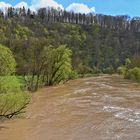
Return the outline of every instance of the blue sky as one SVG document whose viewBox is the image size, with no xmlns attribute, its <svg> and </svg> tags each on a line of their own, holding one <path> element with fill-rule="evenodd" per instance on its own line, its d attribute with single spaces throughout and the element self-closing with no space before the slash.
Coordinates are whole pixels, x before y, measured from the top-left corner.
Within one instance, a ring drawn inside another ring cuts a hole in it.
<svg viewBox="0 0 140 140">
<path fill-rule="evenodd" d="M 126 15 L 126 14 L 132 17 L 133 16 L 140 16 L 140 0 L 21 0 L 27 3 L 29 7 L 30 6 L 33 5 L 32 7 L 38 6 L 36 5 L 41 5 L 40 3 L 42 2 L 43 5 L 43 2 L 49 3 L 48 2 L 52 4 L 56 4 L 57 2 L 58 6 L 60 3 L 63 7 L 73 11 L 77 9 L 79 10 L 76 10 L 82 12 L 80 11 L 84 10 L 88 12 L 88 9 L 92 11 L 94 11 L 93 8 L 94 8 L 96 13 L 101 13 L 111 15 Z M 22 2 L 19 0 L 0 0 L 0 2 L 4 2 L 12 5 L 15 6 L 16 4 Z M 77 2 L 77 6 L 76 4 Z M 81 4 L 83 5 L 80 5 Z M 84 7 L 85 6 L 87 7 Z"/>
</svg>

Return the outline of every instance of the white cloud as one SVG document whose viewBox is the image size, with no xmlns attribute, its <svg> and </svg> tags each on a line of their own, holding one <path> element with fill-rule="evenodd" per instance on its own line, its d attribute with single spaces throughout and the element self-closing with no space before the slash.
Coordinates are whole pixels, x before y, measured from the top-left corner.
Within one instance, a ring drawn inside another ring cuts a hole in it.
<svg viewBox="0 0 140 140">
<path fill-rule="evenodd" d="M 87 5 L 79 3 L 73 3 L 69 5 L 66 9 L 66 10 L 70 12 L 81 13 L 86 13 L 84 14 L 93 13 L 94 12 L 95 14 L 95 7 L 89 8 Z"/>
<path fill-rule="evenodd" d="M 64 7 L 60 4 L 58 3 L 54 0 L 32 0 L 30 7 L 26 2 L 23 1 L 19 3 L 14 6 L 13 7 L 18 8 L 22 8 L 24 6 L 26 9 L 29 8 L 33 11 L 35 11 L 40 8 L 51 7 L 56 8 L 56 9 L 60 8 L 64 10 Z M 81 3 L 73 3 L 71 4 L 65 9 L 70 12 L 80 13 L 84 13 L 86 14 L 91 13 L 95 13 L 95 7 L 90 8 L 86 5 Z M 3 2 L 0 2 L 0 9 L 5 12 L 8 7 L 12 7 L 12 6 L 11 4 Z"/>
<path fill-rule="evenodd" d="M 32 0 L 32 3 L 31 8 L 34 9 L 42 8 L 47 7 L 52 7 L 57 9 L 58 8 L 64 9 L 62 5 L 57 3 L 55 0 L 37 0 L 39 1 L 35 0 Z"/>
<path fill-rule="evenodd" d="M 13 6 L 9 4 L 4 2 L 0 2 L 0 8 L 7 8 Z"/>
<path fill-rule="evenodd" d="M 26 10 L 28 7 L 29 7 L 27 3 L 23 1 L 19 3 L 14 6 L 16 8 L 21 8 L 25 7 Z"/>
<path fill-rule="evenodd" d="M 5 13 L 8 8 L 8 7 L 12 7 L 13 6 L 9 4 L 4 2 L 0 2 L 0 10 L 1 10 Z"/>
</svg>

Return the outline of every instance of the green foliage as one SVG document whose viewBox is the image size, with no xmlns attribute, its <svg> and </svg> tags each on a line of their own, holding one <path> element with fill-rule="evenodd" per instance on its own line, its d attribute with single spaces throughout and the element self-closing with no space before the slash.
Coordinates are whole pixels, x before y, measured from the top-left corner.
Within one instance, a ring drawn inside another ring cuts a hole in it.
<svg viewBox="0 0 140 140">
<path fill-rule="evenodd" d="M 2 117 L 11 118 L 16 115 L 23 113 L 24 110 L 26 106 L 29 102 L 29 95 L 22 93 L 21 92 L 21 81 L 15 76 L 10 76 L 13 75 L 15 73 L 16 67 L 16 63 L 13 55 L 9 48 L 7 48 L 4 46 L 0 45 L 0 118 Z"/>
<path fill-rule="evenodd" d="M 59 47 L 55 48 L 54 46 L 44 47 L 36 46 L 32 46 L 29 48 L 28 49 L 30 53 L 26 57 L 32 61 L 26 61 L 26 65 L 22 65 L 27 67 L 22 69 L 26 69 L 25 74 L 25 80 L 27 87 L 27 89 L 32 91 L 37 90 L 38 87 L 46 85 L 47 86 L 57 84 L 68 79 L 69 79 L 69 75 L 70 75 L 72 70 L 71 57 L 72 53 L 70 49 L 69 49 L 64 45 L 60 45 Z"/>
<path fill-rule="evenodd" d="M 127 64 L 127 68 L 130 68 L 127 70 L 126 71 L 124 75 L 126 76 L 123 76 L 127 79 L 129 79 L 137 82 L 140 83 L 140 56 L 139 55 L 135 55 L 130 62 L 130 60 L 128 61 L 129 63 Z"/>
<path fill-rule="evenodd" d="M 27 14 L 24 9 L 21 13 L 15 14 L 18 10 L 14 9 L 14 15 L 12 14 L 8 14 L 9 18 L 0 18 L 0 43 L 5 45 L 10 48 L 13 52 L 16 58 L 18 74 L 22 74 L 22 75 L 26 72 L 26 68 L 23 70 L 23 65 L 27 66 L 27 61 L 32 62 L 32 57 L 26 56 L 26 54 L 31 54 L 28 48 L 38 46 L 38 48 L 42 48 L 51 45 L 57 47 L 62 44 L 66 44 L 68 48 L 72 51 L 72 65 L 76 71 L 81 63 L 91 68 L 96 67 L 102 71 L 111 65 L 116 70 L 117 67 L 125 64 L 125 59 L 129 57 L 130 59 L 135 54 L 139 54 L 139 48 L 140 40 L 138 39 L 139 35 L 138 30 L 138 25 L 137 19 L 128 20 L 122 16 L 112 17 L 113 16 L 98 15 L 94 16 L 81 14 L 75 15 L 72 13 L 64 13 L 61 11 L 51 10 L 47 13 L 42 11 L 39 12 L 39 14 L 33 15 Z M 131 30 L 128 31 L 124 25 L 124 21 L 128 26 L 130 25 Z M 78 22 L 80 24 L 74 24 Z M 55 15 L 54 17 L 51 15 Z"/>
<path fill-rule="evenodd" d="M 117 68 L 117 73 L 121 75 L 125 75 L 125 74 L 127 70 L 128 69 L 124 66 L 121 66 Z"/>
<path fill-rule="evenodd" d="M 26 93 L 9 93 L 7 94 L 1 94 L 0 97 L 0 119 L 1 117 L 8 118 L 13 118 L 11 117 L 16 116 L 20 114 L 25 112 L 25 109 L 27 105 L 28 104 L 30 99 L 30 95 Z"/>
<path fill-rule="evenodd" d="M 71 59 L 72 53 L 73 52 L 69 49 L 65 47 L 67 46 L 64 45 L 62 45 L 58 47 L 57 50 L 56 57 L 59 57 L 55 60 L 57 61 L 56 65 L 56 69 L 57 68 L 61 66 L 61 68 L 60 68 L 58 73 L 61 74 L 59 73 L 63 73 L 63 78 L 66 79 L 68 78 L 70 73 L 71 73 L 72 69 Z"/>
<path fill-rule="evenodd" d="M 72 71 L 69 76 L 69 79 L 75 79 L 79 77 L 79 75 L 76 71 Z"/>
<path fill-rule="evenodd" d="M 93 73 L 93 69 L 88 66 L 81 63 L 77 66 L 77 72 L 80 74 L 85 75 L 83 74 Z"/>
<path fill-rule="evenodd" d="M 18 25 L 14 28 L 13 33 L 14 35 L 15 33 L 16 38 L 20 38 L 27 39 L 29 35 L 30 31 L 29 31 L 28 27 L 25 27 Z"/>
<path fill-rule="evenodd" d="M 115 73 L 115 72 L 112 66 L 111 66 L 109 67 L 108 67 L 104 69 L 103 68 L 103 73 L 107 74 L 111 74 L 111 75 Z"/>
<path fill-rule="evenodd" d="M 130 67 L 132 68 L 137 67 L 139 67 L 140 69 L 140 55 L 136 55 L 132 58 L 131 63 Z"/>
<path fill-rule="evenodd" d="M 106 73 L 113 74 L 117 67 L 121 65 L 125 65 L 118 68 L 117 73 L 122 74 L 127 78 L 140 82 L 140 56 L 134 54 L 139 53 L 139 48 L 140 40 L 139 42 L 138 24 L 137 20 L 128 21 L 122 17 L 115 17 L 100 15 L 89 17 L 92 15 L 79 14 L 79 16 L 72 13 L 61 13 L 61 11 L 52 10 L 47 13 L 40 12 L 38 15 L 30 15 L 30 13 L 26 14 L 25 9 L 21 9 L 21 17 L 14 16 L 10 11 L 9 18 L 0 18 L 0 43 L 6 45 L 8 48 L 0 44 L 0 112 L 7 112 L 5 114 L 15 112 L 24 105 L 26 107 L 26 98 L 28 102 L 28 98 L 22 96 L 25 95 L 20 93 L 23 86 L 23 80 L 26 84 L 26 88 L 31 91 L 37 90 L 38 87 L 54 85 L 66 80 L 85 76 L 91 76 L 102 72 Z M 133 23 L 129 32 L 124 25 L 124 21 L 129 25 Z M 21 77 L 11 76 L 15 73 L 21 75 Z M 127 57 L 132 58 L 133 55 L 134 57 L 131 62 Z M 42 14 L 49 14 L 47 16 Z M 134 68 L 132 69 L 126 70 L 129 68 Z M 51 14 L 53 11 L 56 13 Z M 53 17 L 50 15 L 56 15 Z M 80 23 L 78 25 L 74 23 Z M 15 66 L 17 61 L 17 67 Z"/>
<path fill-rule="evenodd" d="M 128 67 L 130 66 L 131 62 L 132 61 L 128 58 L 126 58 L 125 63 L 125 67 L 129 68 Z"/>
<path fill-rule="evenodd" d="M 102 73 L 101 69 L 100 69 L 96 67 L 94 67 L 93 70 L 93 74 L 96 74 L 94 75 L 101 73 Z"/>
<path fill-rule="evenodd" d="M 51 85 L 56 84 L 62 81 L 63 80 L 64 80 L 68 79 L 70 74 L 71 74 L 72 69 L 71 58 L 72 53 L 70 49 L 66 48 L 66 46 L 64 45 L 62 45 L 57 48 L 53 48 L 52 46 L 48 47 L 46 53 L 47 51 L 46 56 L 47 56 L 46 61 L 46 66 L 47 66 L 45 71 L 45 75 L 46 83 L 47 85 Z"/>
<path fill-rule="evenodd" d="M 7 48 L 4 46 L 0 45 L 0 94 L 7 93 L 9 92 L 7 91 L 13 91 L 13 92 L 18 89 L 21 89 L 18 87 L 20 87 L 18 82 L 16 78 L 17 77 L 12 76 L 14 77 L 9 76 L 15 72 L 16 64 L 14 57 L 12 53 L 9 48 Z M 14 85 L 15 84 L 17 85 Z"/>
<path fill-rule="evenodd" d="M 14 57 L 12 53 L 9 48 L 4 47 L 6 46 L 0 45 L 0 75 L 9 75 L 14 73 L 15 72 L 16 64 Z"/>
<path fill-rule="evenodd" d="M 0 94 L 2 94 L 7 93 L 5 94 L 10 93 L 17 93 L 21 91 L 21 87 L 23 87 L 23 84 L 22 84 L 20 79 L 15 76 L 1 76 L 0 79 Z"/>
<path fill-rule="evenodd" d="M 140 83 L 140 68 L 136 67 L 131 69 L 130 69 L 126 72 L 125 77 L 126 79 L 130 79 L 135 81 L 139 83 Z"/>
</svg>

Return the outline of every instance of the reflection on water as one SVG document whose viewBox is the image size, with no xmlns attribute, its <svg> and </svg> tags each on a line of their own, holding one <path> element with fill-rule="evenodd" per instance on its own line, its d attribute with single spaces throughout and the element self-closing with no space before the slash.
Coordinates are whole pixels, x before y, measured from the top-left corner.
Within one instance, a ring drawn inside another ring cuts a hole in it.
<svg viewBox="0 0 140 140">
<path fill-rule="evenodd" d="M 89 78 L 74 80 L 69 82 L 65 85 L 59 86 L 43 89 L 38 93 L 34 95 L 32 102 L 27 111 L 27 115 L 26 119 L 18 119 L 2 123 L 1 122 L 0 128 L 6 127 L 8 129 L 0 129 L 0 136 L 0 140 L 140 140 L 140 87 L 139 85 L 123 79 L 122 77 L 116 75 L 112 76 L 105 75 L 99 77 Z"/>
</svg>

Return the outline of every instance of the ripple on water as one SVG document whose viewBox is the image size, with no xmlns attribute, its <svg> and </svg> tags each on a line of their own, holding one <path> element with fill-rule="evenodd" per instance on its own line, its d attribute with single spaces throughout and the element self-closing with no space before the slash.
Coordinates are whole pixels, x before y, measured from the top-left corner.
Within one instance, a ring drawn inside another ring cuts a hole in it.
<svg viewBox="0 0 140 140">
<path fill-rule="evenodd" d="M 78 89 L 74 91 L 74 94 L 80 93 L 84 93 L 93 89 L 89 88 L 85 88 L 83 89 Z"/>
<path fill-rule="evenodd" d="M 127 121 L 131 122 L 139 126 L 140 126 L 140 110 L 133 110 L 129 108 L 123 108 L 115 106 L 116 107 L 110 106 L 104 106 L 103 109 L 104 111 L 113 113 L 113 115 L 117 118 L 123 119 Z"/>
<path fill-rule="evenodd" d="M 94 92 L 95 93 L 90 93 L 95 96 L 98 94 Z"/>
<path fill-rule="evenodd" d="M 87 81 L 84 83 L 87 85 L 93 84 L 93 82 Z"/>
</svg>

